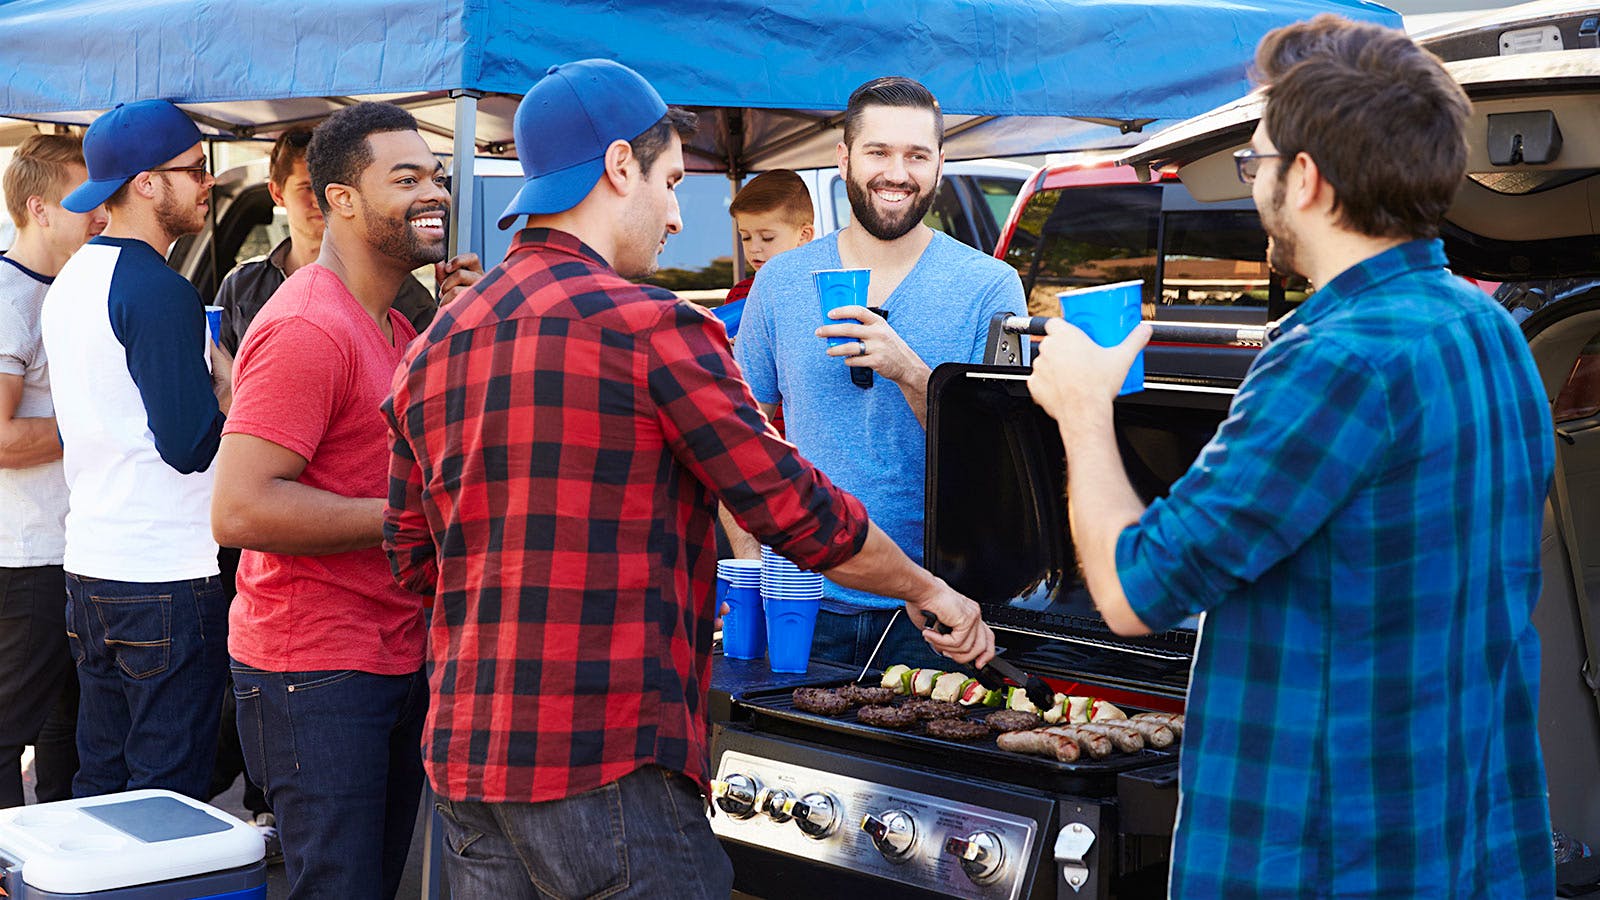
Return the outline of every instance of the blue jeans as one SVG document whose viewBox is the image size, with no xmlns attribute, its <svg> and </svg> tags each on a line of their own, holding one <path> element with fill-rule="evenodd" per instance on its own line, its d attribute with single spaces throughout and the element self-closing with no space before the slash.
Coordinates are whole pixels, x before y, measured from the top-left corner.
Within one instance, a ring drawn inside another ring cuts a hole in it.
<svg viewBox="0 0 1600 900">
<path fill-rule="evenodd" d="M 248 774 L 264 791 L 277 820 L 291 898 L 325 897 L 352 900 L 394 897 L 400 884 L 414 828 L 424 775 L 419 747 L 428 704 L 428 688 L 423 672 L 393 677 L 356 671 L 268 672 L 234 662 L 232 672 L 238 729 Z"/>
<path fill-rule="evenodd" d="M 143 788 L 161 788 L 204 799 L 215 759 L 222 697 L 227 673 L 226 636 L 227 603 L 218 576 L 173 582 L 139 583 L 88 578 L 66 573 L 68 640 L 77 669 L 80 694 L 77 742 L 80 767 L 73 783 L 74 796 L 83 797 Z"/>
<path fill-rule="evenodd" d="M 903 608 L 897 617 L 894 609 L 875 609 L 824 599 L 815 626 L 811 658 L 857 668 L 865 666 L 893 618 L 893 625 L 871 665 L 880 670 L 896 664 L 949 671 L 958 667 L 952 661 L 934 652 L 922 637 L 920 627 L 911 624 Z"/>
<path fill-rule="evenodd" d="M 603 787 L 565 799 L 538 803 L 490 803 L 436 799 L 444 826 L 445 868 L 452 897 L 545 900 L 602 897 L 618 900 L 669 898 L 676 900 L 727 900 L 732 890 L 733 868 L 708 824 L 704 796 L 687 776 L 649 765 Z"/>
</svg>

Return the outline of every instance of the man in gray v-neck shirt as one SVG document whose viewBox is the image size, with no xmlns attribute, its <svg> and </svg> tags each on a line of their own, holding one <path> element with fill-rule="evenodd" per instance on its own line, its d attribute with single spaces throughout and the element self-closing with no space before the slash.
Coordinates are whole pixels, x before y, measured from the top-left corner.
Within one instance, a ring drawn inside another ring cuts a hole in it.
<svg viewBox="0 0 1600 900">
<path fill-rule="evenodd" d="M 926 386 L 931 369 L 944 362 L 980 363 L 991 317 L 998 312 L 1024 313 L 1026 307 L 1019 278 L 1011 266 L 928 228 L 922 221 L 932 203 L 942 170 L 942 119 L 931 93 L 909 78 L 881 78 L 852 93 L 839 154 L 854 217 L 851 227 L 773 257 L 759 272 L 750 290 L 735 358 L 764 412 L 782 402 L 788 439 L 835 482 L 862 500 L 874 520 L 915 562 L 923 561 Z M 862 666 L 901 602 L 850 590 L 829 582 L 816 629 L 812 657 Z M 823 333 L 853 340 L 831 349 L 817 333 L 824 324 L 812 272 L 846 267 L 872 268 L 874 306 L 892 314 L 888 320 L 869 311 L 823 328 Z M 916 624 L 898 621 L 876 663 L 937 666 L 944 661 L 925 647 Z M 877 374 L 871 387 L 857 387 L 849 372 L 865 367 Z"/>
</svg>

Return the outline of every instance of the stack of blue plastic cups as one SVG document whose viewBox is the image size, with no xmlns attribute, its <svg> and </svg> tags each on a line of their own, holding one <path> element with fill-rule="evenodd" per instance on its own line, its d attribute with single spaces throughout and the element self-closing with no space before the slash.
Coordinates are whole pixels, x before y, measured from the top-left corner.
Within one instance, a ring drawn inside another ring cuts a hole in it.
<svg viewBox="0 0 1600 900">
<path fill-rule="evenodd" d="M 773 673 L 804 673 L 808 665 L 815 624 L 823 592 L 823 577 L 818 573 L 803 571 L 767 547 L 762 547 L 760 592 L 765 608 L 769 667 Z"/>
<path fill-rule="evenodd" d="M 759 659 L 765 654 L 767 642 L 765 619 L 760 591 L 762 565 L 759 561 L 743 559 L 724 559 L 717 562 L 717 598 L 719 611 L 725 602 L 730 609 L 723 618 L 723 655 L 735 659 Z"/>
</svg>

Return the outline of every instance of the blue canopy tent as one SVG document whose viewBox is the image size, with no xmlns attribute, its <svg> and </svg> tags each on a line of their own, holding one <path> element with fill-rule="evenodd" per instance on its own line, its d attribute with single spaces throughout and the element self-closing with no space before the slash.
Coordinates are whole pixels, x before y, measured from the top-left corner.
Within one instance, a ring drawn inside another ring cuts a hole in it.
<svg viewBox="0 0 1600 900">
<path fill-rule="evenodd" d="M 1247 91 L 1247 65 L 1258 38 L 1272 28 L 1326 11 L 1400 27 L 1399 14 L 1365 0 L 764 0 L 632 0 L 248 0 L 8 0 L 0 3 L 0 115 L 81 124 L 118 102 L 162 96 L 180 102 L 211 134 L 236 138 L 268 137 L 288 124 L 313 121 L 356 99 L 386 99 L 412 109 L 438 150 L 452 153 L 465 175 L 474 155 L 515 155 L 510 123 L 518 96 L 554 63 L 592 56 L 612 57 L 641 71 L 670 102 L 702 112 L 702 131 L 687 154 L 690 169 L 741 175 L 766 168 L 831 166 L 841 110 L 852 88 L 873 76 L 906 73 L 928 84 L 946 111 L 946 155 L 955 159 L 1132 144 L 1132 132 L 1199 114 Z M 455 214 L 468 219 L 470 196 L 461 195 Z"/>
</svg>

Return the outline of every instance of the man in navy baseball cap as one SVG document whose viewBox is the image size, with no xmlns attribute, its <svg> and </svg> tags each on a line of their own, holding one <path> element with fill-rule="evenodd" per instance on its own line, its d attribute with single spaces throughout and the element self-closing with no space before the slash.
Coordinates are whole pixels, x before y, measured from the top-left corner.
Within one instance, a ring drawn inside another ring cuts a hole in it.
<svg viewBox="0 0 1600 900">
<path fill-rule="evenodd" d="M 514 133 L 525 182 L 503 213 L 498 226 L 506 229 L 518 216 L 558 213 L 571 209 L 586 197 L 604 171 L 606 149 L 616 141 L 631 141 L 646 132 L 667 114 L 667 107 L 655 89 L 632 69 L 607 59 L 590 59 L 549 67 L 545 76 L 531 88 L 520 103 L 514 121 Z"/>
<path fill-rule="evenodd" d="M 168 101 L 157 99 L 119 105 L 95 119 L 85 134 L 83 144 L 89 179 L 63 199 L 62 206 L 72 212 L 87 212 L 104 203 L 124 185 L 142 172 L 155 170 L 201 142 L 201 132 L 184 113 Z"/>
</svg>

